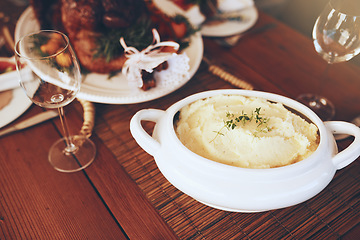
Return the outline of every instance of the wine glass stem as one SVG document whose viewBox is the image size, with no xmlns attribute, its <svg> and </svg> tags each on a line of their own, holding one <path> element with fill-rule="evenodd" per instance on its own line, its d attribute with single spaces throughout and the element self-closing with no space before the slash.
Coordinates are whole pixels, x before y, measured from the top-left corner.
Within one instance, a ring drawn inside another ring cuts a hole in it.
<svg viewBox="0 0 360 240">
<path fill-rule="evenodd" d="M 320 80 L 320 84 L 318 92 L 318 97 L 315 98 L 311 101 L 309 103 L 310 106 L 315 109 L 319 109 L 323 106 L 321 102 L 323 89 L 325 85 L 328 80 L 328 74 L 331 63 L 329 61 L 325 69 L 322 73 L 321 79 Z"/>
<path fill-rule="evenodd" d="M 64 149 L 65 153 L 69 154 L 74 153 L 77 149 L 77 148 L 73 143 L 70 137 L 69 131 L 63 107 L 59 107 L 58 110 L 61 123 L 63 129 L 64 137 L 66 144 L 66 148 Z"/>
<path fill-rule="evenodd" d="M 323 72 L 320 80 L 319 95 L 323 95 L 324 86 L 326 85 L 329 80 L 329 72 L 330 66 L 333 64 L 330 62 L 329 61 L 325 68 Z"/>
</svg>

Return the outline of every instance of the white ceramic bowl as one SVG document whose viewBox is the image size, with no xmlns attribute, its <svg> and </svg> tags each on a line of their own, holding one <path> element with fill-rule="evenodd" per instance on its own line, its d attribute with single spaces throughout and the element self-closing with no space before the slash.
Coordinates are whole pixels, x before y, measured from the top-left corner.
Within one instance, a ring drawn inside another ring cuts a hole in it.
<svg viewBox="0 0 360 240">
<path fill-rule="evenodd" d="M 130 123 L 130 129 L 134 138 L 143 149 L 155 158 L 157 166 L 168 181 L 181 191 L 206 205 L 223 210 L 241 212 L 256 212 L 288 207 L 305 201 L 316 195 L 326 187 L 332 179 L 336 171 L 348 165 L 360 156 L 360 128 L 350 123 L 337 121 L 322 122 L 316 114 L 308 108 L 296 101 L 279 95 L 263 92 L 232 89 L 233 90 L 217 90 L 204 92 L 192 95 L 174 104 L 166 110 L 147 109 L 141 110 L 134 115 Z M 220 94 L 238 94 L 238 95 L 259 97 L 280 103 L 303 114 L 319 128 L 320 142 L 316 151 L 309 157 L 299 162 L 287 166 L 268 169 L 249 169 L 230 166 L 206 159 L 192 152 L 181 143 L 175 132 L 173 124 L 175 114 L 183 107 L 197 100 Z M 333 133 L 354 135 L 354 141 L 344 150 L 338 153 L 337 147 Z M 151 137 L 143 128 L 140 121 L 150 121 L 155 122 L 154 132 Z"/>
</svg>

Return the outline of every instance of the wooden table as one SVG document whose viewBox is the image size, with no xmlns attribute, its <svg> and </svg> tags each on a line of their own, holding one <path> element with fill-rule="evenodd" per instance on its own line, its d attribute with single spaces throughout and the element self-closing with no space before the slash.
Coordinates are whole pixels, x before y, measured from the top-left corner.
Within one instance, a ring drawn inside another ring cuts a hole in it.
<svg viewBox="0 0 360 240">
<path fill-rule="evenodd" d="M 360 233 L 360 161 L 355 161 L 349 166 L 337 172 L 329 186 L 314 198 L 292 207 L 260 213 L 232 213 L 211 208 L 197 202 L 179 191 L 166 181 L 157 168 L 153 158 L 141 149 L 133 139 L 129 131 L 129 120 L 139 110 L 145 108 L 165 109 L 177 101 L 191 94 L 205 90 L 233 88 L 230 84 L 210 74 L 206 64 L 202 64 L 193 78 L 182 88 L 164 97 L 149 102 L 129 105 L 116 105 L 96 104 L 96 124 L 91 138 L 97 146 L 97 158 L 85 171 L 69 174 L 56 172 L 47 161 L 47 154 L 51 144 L 61 136 L 60 123 L 58 119 L 0 138 L 0 239 L 243 239 L 339 239 L 355 239 Z M 336 119 L 349 121 L 360 113 L 360 69 L 350 63 L 336 64 L 330 70 L 330 80 L 320 87 L 319 80 L 327 64 L 314 52 L 311 40 L 301 35 L 283 24 L 260 12 L 260 17 L 254 28 L 258 28 L 269 23 L 275 23 L 276 27 L 263 32 L 244 36 L 234 48 L 223 48 L 212 39 L 204 38 L 205 55 L 233 74 L 253 84 L 256 89 L 284 95 L 293 98 L 303 92 L 320 91 L 335 103 L 337 110 Z M 72 133 L 78 132 L 83 122 L 81 105 L 75 101 L 65 109 Z M 25 119 L 42 111 L 41 107 L 33 106 L 12 124 Z M 350 141 L 341 141 L 340 149 L 348 145 Z M 144 124 L 150 132 L 153 125 Z"/>
</svg>

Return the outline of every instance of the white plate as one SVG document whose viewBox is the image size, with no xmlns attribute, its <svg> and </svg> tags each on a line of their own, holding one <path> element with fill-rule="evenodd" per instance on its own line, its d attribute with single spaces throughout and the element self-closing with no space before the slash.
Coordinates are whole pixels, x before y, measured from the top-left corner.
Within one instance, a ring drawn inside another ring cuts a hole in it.
<svg viewBox="0 0 360 240">
<path fill-rule="evenodd" d="M 258 12 L 256 6 L 251 6 L 238 11 L 240 16 L 241 16 L 245 19 L 241 21 L 226 21 L 215 25 L 213 24 L 205 23 L 201 25 L 201 33 L 203 36 L 214 37 L 225 37 L 244 32 L 253 26 L 256 22 L 258 18 Z M 201 14 L 196 11 L 191 13 L 187 12 L 169 0 L 154 0 L 154 3 L 163 11 L 168 14 L 173 16 L 177 13 L 181 14 L 189 18 L 190 22 L 199 21 L 200 16 L 197 14 Z"/>
<path fill-rule="evenodd" d="M 0 110 L 0 128 L 3 127 L 8 124 L 15 120 L 20 116 L 30 107 L 32 103 L 31 101 L 26 95 L 21 87 L 20 87 L 13 90 L 13 95 L 12 99 L 9 104 Z"/>
<path fill-rule="evenodd" d="M 4 127 L 5 126 L 15 120 L 20 116 L 30 107 L 32 103 L 31 101 L 26 95 L 21 87 L 20 86 L 12 90 L 12 98 L 10 102 L 6 106 L 1 109 L 0 110 L 0 128 Z M 14 59 L 12 58 L 0 58 L 1 61 L 9 61 L 13 63 Z M 0 73 L 0 78 L 2 77 Z"/>
<path fill-rule="evenodd" d="M 118 104 L 126 104 L 144 102 L 159 98 L 168 94 L 178 89 L 190 80 L 184 78 L 184 80 L 175 85 L 163 87 L 158 86 L 147 91 L 143 91 L 139 89 L 135 89 L 129 88 L 126 80 L 124 76 L 120 74 L 108 80 L 108 74 L 101 74 L 91 73 L 86 76 L 84 81 L 82 84 L 80 92 L 77 97 L 86 100 L 99 103 Z M 195 74 L 201 62 L 203 54 L 203 42 L 200 34 L 198 33 L 193 36 L 189 47 L 185 51 L 190 60 L 190 68 L 189 72 L 190 78 Z M 23 12 L 18 21 L 15 30 L 15 39 L 17 40 L 22 36 L 40 29 L 39 25 L 34 16 L 34 12 L 30 6 Z"/>
<path fill-rule="evenodd" d="M 225 37 L 244 32 L 253 26 L 256 22 L 258 18 L 258 12 L 255 6 L 254 6 L 247 8 L 240 11 L 239 14 L 245 19 L 242 21 L 226 21 L 222 23 L 214 25 L 212 25 L 208 23 L 201 26 L 201 33 L 203 36 L 214 37 Z"/>
</svg>

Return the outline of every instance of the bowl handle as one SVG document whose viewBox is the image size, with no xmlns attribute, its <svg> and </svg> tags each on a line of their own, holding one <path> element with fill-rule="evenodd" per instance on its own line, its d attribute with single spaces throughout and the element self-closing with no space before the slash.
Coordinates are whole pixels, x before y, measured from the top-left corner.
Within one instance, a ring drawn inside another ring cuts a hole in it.
<svg viewBox="0 0 360 240">
<path fill-rule="evenodd" d="M 144 109 L 139 111 L 132 117 L 132 118 L 130 122 L 130 131 L 135 140 L 139 145 L 142 148 L 151 155 L 154 156 L 156 152 L 160 149 L 160 143 L 150 136 L 144 129 L 141 124 L 141 121 L 151 121 L 156 123 L 165 113 L 166 112 L 162 110 L 152 109 Z"/>
<path fill-rule="evenodd" d="M 339 169 L 344 168 L 355 160 L 360 156 L 360 128 L 355 125 L 351 123 L 339 121 L 328 121 L 330 122 L 325 122 L 325 126 L 334 134 L 347 134 L 351 135 L 355 137 L 352 143 L 345 149 L 333 157 L 332 161 L 336 168 Z"/>
</svg>

